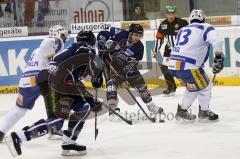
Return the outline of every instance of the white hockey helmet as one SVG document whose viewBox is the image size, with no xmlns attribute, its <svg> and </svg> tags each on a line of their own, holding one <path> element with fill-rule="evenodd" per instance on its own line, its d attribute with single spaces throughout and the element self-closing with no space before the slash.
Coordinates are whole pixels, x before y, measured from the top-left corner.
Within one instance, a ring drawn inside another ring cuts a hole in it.
<svg viewBox="0 0 240 159">
<path fill-rule="evenodd" d="M 201 22 L 204 22 L 205 18 L 205 16 L 204 12 L 200 9 L 193 9 L 190 15 L 189 20 L 190 24 L 193 20 L 197 20 Z"/>
<path fill-rule="evenodd" d="M 67 30 L 63 27 L 60 25 L 55 25 L 57 26 L 52 26 L 49 30 L 49 36 L 51 37 L 55 37 L 60 39 L 62 34 L 65 35 L 66 39 L 68 35 L 68 30 Z"/>
</svg>

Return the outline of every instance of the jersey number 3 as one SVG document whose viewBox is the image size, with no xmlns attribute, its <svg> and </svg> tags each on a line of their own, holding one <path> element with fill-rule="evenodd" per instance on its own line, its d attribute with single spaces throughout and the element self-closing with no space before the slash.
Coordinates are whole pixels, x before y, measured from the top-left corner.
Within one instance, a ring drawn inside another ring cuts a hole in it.
<svg viewBox="0 0 240 159">
<path fill-rule="evenodd" d="M 191 30 L 189 29 L 185 29 L 187 30 L 181 30 L 178 34 L 176 45 L 178 46 L 179 45 L 185 45 L 189 40 L 189 35 L 191 34 Z"/>
</svg>

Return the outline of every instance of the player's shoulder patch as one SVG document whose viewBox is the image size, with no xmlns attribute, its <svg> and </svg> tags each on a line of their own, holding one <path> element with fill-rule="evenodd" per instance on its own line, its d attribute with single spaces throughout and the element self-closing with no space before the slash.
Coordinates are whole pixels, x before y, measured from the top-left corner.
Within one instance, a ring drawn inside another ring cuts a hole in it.
<svg viewBox="0 0 240 159">
<path fill-rule="evenodd" d="M 161 24 L 160 28 L 162 29 L 160 30 L 165 30 L 169 27 L 168 26 L 167 24 Z"/>
</svg>

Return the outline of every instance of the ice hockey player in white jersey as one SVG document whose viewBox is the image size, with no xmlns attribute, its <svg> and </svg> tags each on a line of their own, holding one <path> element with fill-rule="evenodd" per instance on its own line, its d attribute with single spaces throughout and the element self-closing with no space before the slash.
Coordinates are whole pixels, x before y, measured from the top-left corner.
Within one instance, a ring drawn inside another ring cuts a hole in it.
<svg viewBox="0 0 240 159">
<path fill-rule="evenodd" d="M 207 60 L 209 55 L 209 47 L 211 43 L 215 55 L 212 72 L 215 74 L 219 73 L 223 68 L 224 56 L 222 50 L 223 41 L 218 38 L 214 27 L 209 24 L 205 23 L 205 16 L 202 10 L 193 10 L 190 15 L 190 24 L 184 27 L 178 32 L 176 44 L 174 48 L 171 53 L 171 56 L 169 64 L 169 69 L 174 76 L 180 80 L 182 84 L 187 88 L 184 94 L 183 93 L 182 103 L 178 105 L 178 109 L 176 115 L 177 118 L 181 118 L 189 120 L 196 120 L 196 115 L 189 113 L 188 110 L 191 106 L 197 97 L 199 104 L 199 108 L 198 119 L 202 120 L 213 121 L 218 120 L 218 115 L 212 112 L 209 108 L 211 98 L 211 94 L 212 84 L 209 79 L 203 68 L 204 64 Z"/>
<path fill-rule="evenodd" d="M 40 96 L 41 92 L 39 87 L 36 83 L 36 80 L 38 75 L 40 71 L 44 69 L 45 65 L 49 63 L 50 59 L 57 53 L 62 51 L 64 48 L 64 42 L 66 41 L 68 32 L 65 28 L 59 25 L 57 25 L 49 29 L 49 37 L 43 40 L 38 48 L 34 50 L 31 57 L 27 63 L 23 71 L 22 76 L 19 82 L 19 91 L 15 106 L 1 119 L 0 124 L 0 142 L 2 141 L 5 134 L 24 116 L 27 111 L 32 109 L 36 100 Z"/>
</svg>

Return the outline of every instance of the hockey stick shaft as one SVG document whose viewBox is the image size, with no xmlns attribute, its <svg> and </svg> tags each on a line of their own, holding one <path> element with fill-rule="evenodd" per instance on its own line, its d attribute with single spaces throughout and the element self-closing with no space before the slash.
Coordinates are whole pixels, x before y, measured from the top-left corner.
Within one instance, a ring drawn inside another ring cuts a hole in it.
<svg viewBox="0 0 240 159">
<path fill-rule="evenodd" d="M 212 81 L 213 85 L 214 84 L 216 76 L 216 74 L 214 74 Z"/>
<path fill-rule="evenodd" d="M 98 135 L 99 129 L 98 131 L 97 124 L 97 112 L 95 112 L 95 141 Z M 97 101 L 98 91 L 98 89 L 95 89 L 95 101 Z"/>
<path fill-rule="evenodd" d="M 155 118 L 151 118 L 142 107 L 138 101 L 137 100 L 129 89 L 130 88 L 127 88 L 124 84 L 125 89 L 127 90 L 130 95 L 134 100 L 137 104 L 140 109 L 141 109 L 144 114 L 150 121 L 155 122 L 156 122 L 156 119 Z"/>
<path fill-rule="evenodd" d="M 132 120 L 129 120 L 125 118 L 114 110 L 110 107 L 108 106 L 104 103 L 101 104 L 108 109 L 114 114 L 119 117 L 119 118 L 125 122 L 130 125 L 132 125 Z"/>
<path fill-rule="evenodd" d="M 108 106 L 104 103 L 100 101 L 98 102 L 101 102 L 102 105 L 111 111 L 117 116 L 125 122 L 130 125 L 132 125 L 132 121 L 125 118 L 119 114 L 110 107 Z M 78 89 L 78 90 L 81 96 L 82 95 L 83 96 L 81 92 L 82 91 Z M 90 93 L 89 92 L 89 94 L 90 94 Z"/>
</svg>

